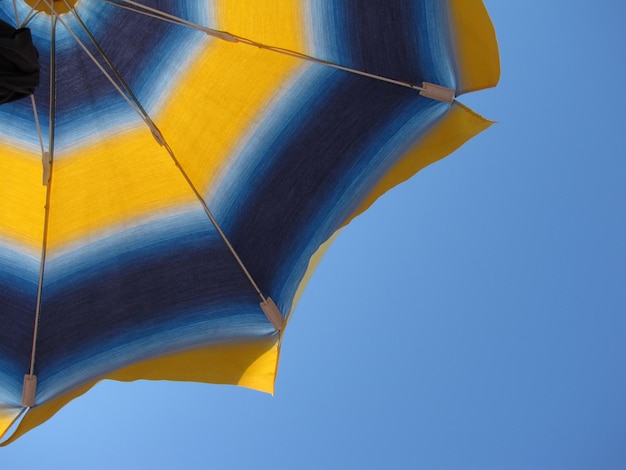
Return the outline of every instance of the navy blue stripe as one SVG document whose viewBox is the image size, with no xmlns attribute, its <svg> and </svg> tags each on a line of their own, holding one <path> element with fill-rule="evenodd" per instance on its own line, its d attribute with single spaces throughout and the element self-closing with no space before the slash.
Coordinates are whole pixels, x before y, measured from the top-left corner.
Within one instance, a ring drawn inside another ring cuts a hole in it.
<svg viewBox="0 0 626 470">
<path fill-rule="evenodd" d="M 32 289 L 33 285 L 6 274 L 0 278 L 0 311 L 2 315 L 2 321 L 0 325 L 0 361 L 11 369 L 3 368 L 3 374 L 13 374 L 18 381 L 29 369 L 36 303 L 36 285 Z"/>
<path fill-rule="evenodd" d="M 420 85 L 424 80 L 453 88 L 455 83 L 450 54 L 451 49 L 447 2 L 442 0 L 397 0 L 385 2 L 376 0 L 319 0 L 312 7 L 311 27 L 314 35 L 312 39 L 316 55 L 323 59 L 370 73 Z"/>
<path fill-rule="evenodd" d="M 419 34 L 417 30 L 419 26 L 415 20 L 417 16 L 415 10 L 419 7 L 419 3 L 412 0 L 395 0 L 391 1 L 369 0 L 345 0 L 343 6 L 345 33 L 349 47 L 350 61 L 355 68 L 383 76 L 421 83 L 423 75 L 419 67 L 420 59 L 415 43 Z"/>
<path fill-rule="evenodd" d="M 65 364 L 81 360 L 86 351 L 120 344 L 194 322 L 199 318 L 184 312 L 197 312 L 206 319 L 210 319 L 213 311 L 234 304 L 255 304 L 260 322 L 267 322 L 258 305 L 258 297 L 221 241 L 216 242 L 214 237 L 202 235 L 169 241 L 167 246 L 155 246 L 150 254 L 143 250 L 143 257 L 139 259 L 122 255 L 106 262 L 99 277 L 87 276 L 87 281 L 79 277 L 51 295 L 44 284 L 44 294 L 39 331 L 37 370 L 42 377 Z"/>
<path fill-rule="evenodd" d="M 368 191 L 362 191 L 364 184 L 374 184 L 384 173 L 398 156 L 378 152 L 406 119 L 395 119 L 410 108 L 415 112 L 438 104 L 433 101 L 422 98 L 413 90 L 335 71 L 315 89 L 320 93 L 311 108 L 294 110 L 295 116 L 275 137 L 275 144 L 266 155 L 257 156 L 260 161 L 272 162 L 271 167 L 257 168 L 265 174 L 252 173 L 251 177 L 237 186 L 240 192 L 232 197 L 237 199 L 227 225 L 228 235 L 242 258 L 263 290 L 269 295 L 283 294 L 281 308 L 288 309 L 296 286 L 293 280 L 300 281 L 309 258 L 322 241 L 328 238 L 357 207 Z M 285 292 L 285 285 L 288 281 L 292 283 L 290 290 Z M 340 212 L 329 212 L 340 208 Z"/>
</svg>

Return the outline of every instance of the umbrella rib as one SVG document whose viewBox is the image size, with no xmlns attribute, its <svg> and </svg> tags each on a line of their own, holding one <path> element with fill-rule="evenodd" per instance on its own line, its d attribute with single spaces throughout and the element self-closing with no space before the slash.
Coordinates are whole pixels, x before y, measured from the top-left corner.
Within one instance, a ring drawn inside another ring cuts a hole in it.
<svg viewBox="0 0 626 470">
<path fill-rule="evenodd" d="M 259 287 L 232 245 L 202 196 L 184 169 L 173 151 L 167 142 L 163 141 L 163 145 L 182 175 L 202 206 L 205 213 L 208 217 L 226 246 L 234 258 L 236 262 L 256 292 L 261 300 L 260 306 L 263 311 L 276 330 L 280 330 L 284 323 L 284 319 L 278 308 L 274 302 L 270 297 L 265 297 Z"/>
<path fill-rule="evenodd" d="M 193 27 L 192 23 L 177 18 L 173 16 L 152 8 L 131 2 L 127 5 L 111 0 L 101 0 L 105 3 L 116 6 L 120 8 L 154 18 L 166 21 L 175 24 Z"/>
<path fill-rule="evenodd" d="M 204 32 L 212 36 L 231 42 L 238 42 L 273 52 L 329 67 L 361 76 L 417 90 L 422 96 L 436 100 L 450 103 L 454 102 L 456 92 L 452 89 L 428 82 L 423 82 L 422 86 L 412 83 L 362 71 L 317 58 L 288 49 L 264 44 L 259 42 L 223 31 L 216 30 L 175 16 L 151 7 L 146 6 L 132 0 L 102 0 L 103 2 L 138 13 Z"/>
<path fill-rule="evenodd" d="M 51 166 L 54 153 L 55 123 L 56 121 L 56 27 L 57 17 L 52 15 L 51 20 L 51 40 L 50 63 L 50 89 L 49 93 L 50 97 L 49 114 L 49 157 L 48 161 Z M 44 179 L 44 185 L 49 180 Z M 49 173 L 52 168 L 48 168 Z M 50 178 L 50 174 L 48 174 L 48 179 Z"/>
<path fill-rule="evenodd" d="M 45 151 L 42 132 L 41 128 L 35 99 L 34 94 L 30 96 L 31 100 L 31 103 L 33 111 L 34 119 L 37 131 L 38 137 L 39 142 L 42 155 L 42 158 L 44 158 Z"/>
<path fill-rule="evenodd" d="M 13 4 L 14 12 L 16 20 L 16 25 L 20 26 L 19 14 L 16 0 L 13 0 Z"/>
<path fill-rule="evenodd" d="M 48 232 L 50 211 L 52 164 L 54 149 L 54 133 L 56 93 L 56 50 L 55 46 L 56 38 L 56 16 L 51 14 L 51 38 L 50 61 L 50 102 L 49 145 L 48 152 L 44 152 L 44 185 L 46 185 L 46 197 L 44 209 L 44 217 L 42 239 L 42 245 L 40 262 L 33 334 L 29 372 L 24 377 L 22 400 L 22 406 L 27 408 L 35 405 L 35 398 L 37 378 L 34 373 L 35 369 L 36 350 L 39 327 L 43 286 L 48 240 Z M 43 149 L 41 131 L 39 130 L 41 144 Z"/>
</svg>

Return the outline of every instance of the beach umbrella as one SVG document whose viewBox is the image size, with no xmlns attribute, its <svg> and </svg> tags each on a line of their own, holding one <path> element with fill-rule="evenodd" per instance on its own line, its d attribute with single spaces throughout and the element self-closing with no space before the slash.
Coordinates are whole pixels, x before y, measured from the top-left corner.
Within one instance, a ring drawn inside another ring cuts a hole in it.
<svg viewBox="0 0 626 470">
<path fill-rule="evenodd" d="M 62 406 L 101 380 L 165 379 L 238 385 L 273 393 L 281 340 L 299 296 L 320 257 L 339 231 L 385 192 L 451 152 L 492 123 L 456 101 L 460 94 L 496 85 L 500 72 L 494 29 L 481 0 L 326 1 L 322 0 L 0 0 L 0 145 L 0 434 L 15 430 L 6 443 L 50 418 Z"/>
</svg>

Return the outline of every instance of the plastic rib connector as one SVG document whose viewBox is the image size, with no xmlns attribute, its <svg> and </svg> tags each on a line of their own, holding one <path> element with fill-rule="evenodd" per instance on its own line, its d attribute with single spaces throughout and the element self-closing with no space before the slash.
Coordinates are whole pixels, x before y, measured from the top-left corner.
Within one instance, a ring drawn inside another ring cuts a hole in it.
<svg viewBox="0 0 626 470">
<path fill-rule="evenodd" d="M 33 407 L 35 404 L 35 398 L 37 382 L 37 377 L 34 375 L 26 374 L 24 377 L 23 389 L 22 398 L 22 406 L 27 407 Z"/>
<path fill-rule="evenodd" d="M 420 92 L 420 95 L 436 100 L 444 102 L 452 103 L 455 98 L 455 90 L 438 85 L 427 82 L 423 82 L 423 88 Z"/>
<path fill-rule="evenodd" d="M 284 323 L 284 319 L 278 308 L 272 299 L 268 297 L 266 300 L 260 303 L 261 308 L 265 314 L 268 319 L 272 324 L 277 331 L 281 329 Z"/>
</svg>

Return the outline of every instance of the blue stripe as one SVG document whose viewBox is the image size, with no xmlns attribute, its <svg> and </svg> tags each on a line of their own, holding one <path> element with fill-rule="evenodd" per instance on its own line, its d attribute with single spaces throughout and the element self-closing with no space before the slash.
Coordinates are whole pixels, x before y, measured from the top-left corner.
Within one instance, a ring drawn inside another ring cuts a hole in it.
<svg viewBox="0 0 626 470">
<path fill-rule="evenodd" d="M 99 40 L 101 45 L 149 114 L 156 113 L 155 106 L 180 75 L 188 68 L 199 47 L 211 40 L 203 33 L 147 17 L 140 17 L 142 22 L 150 23 L 150 36 L 137 36 L 137 28 L 132 27 L 138 18 L 138 14 L 98 1 L 81 0 L 78 11 L 83 21 Z M 62 25 L 58 24 L 56 29 L 57 41 L 57 76 L 62 77 L 57 82 L 56 117 L 56 149 L 60 151 L 88 139 L 95 129 L 105 133 L 112 129 L 137 124 L 138 115 L 119 94 Z M 43 134 L 47 137 L 49 130 L 50 21 L 48 15 L 38 15 L 29 23 L 35 44 L 39 51 L 41 66 L 41 82 L 35 93 Z M 5 133 L 18 137 L 35 148 L 39 147 L 30 100 L 23 100 L 0 107 L 0 122 Z M 152 0 L 143 3 L 197 22 L 204 22 L 209 15 L 207 4 L 202 10 L 195 1 L 177 2 Z M 70 15 L 64 15 L 63 19 L 95 56 L 99 55 L 76 20 Z M 0 18 L 11 23 L 15 22 L 12 7 L 8 9 L 8 2 L 0 2 Z M 22 17 L 27 13 L 26 5 L 19 3 Z"/>
<path fill-rule="evenodd" d="M 300 78 L 292 91 L 296 96 L 288 105 L 282 104 L 271 111 L 275 118 L 263 122 L 267 125 L 256 129 L 255 141 L 265 141 L 269 144 L 255 152 L 247 148 L 240 156 L 247 163 L 231 168 L 231 175 L 217 191 L 220 197 L 211 203 L 231 241 L 264 292 L 274 298 L 283 312 L 290 310 L 293 295 L 305 271 L 310 257 L 359 205 L 365 195 L 419 136 L 448 109 L 449 105 L 422 98 L 413 90 L 313 65 L 315 70 Z"/>
<path fill-rule="evenodd" d="M 130 265 L 168 250 L 170 246 L 182 243 L 195 243 L 199 239 L 208 239 L 210 244 L 218 244 L 218 238 L 205 213 L 197 206 L 185 208 L 179 207 L 177 211 L 163 212 L 119 226 L 110 227 L 100 234 L 92 234 L 88 239 L 80 241 L 81 245 L 76 244 L 68 245 L 60 252 L 48 254 L 46 272 L 46 291 L 54 295 L 64 289 L 68 283 L 75 283 L 93 282 L 104 272 L 116 269 L 121 260 Z"/>
<path fill-rule="evenodd" d="M 23 377 L 26 372 L 28 372 L 28 369 L 17 369 L 14 362 L 6 362 L 0 359 L 0 406 L 5 405 L 12 407 L 20 407 L 23 383 Z"/>
<path fill-rule="evenodd" d="M 391 3 L 378 0 L 312 0 L 308 6 L 310 35 L 309 42 L 315 57 L 370 73 L 418 84 L 427 81 L 454 88 L 453 64 L 449 61 L 450 53 L 450 33 L 447 12 L 447 2 L 439 0 L 395 0 Z"/>
</svg>

